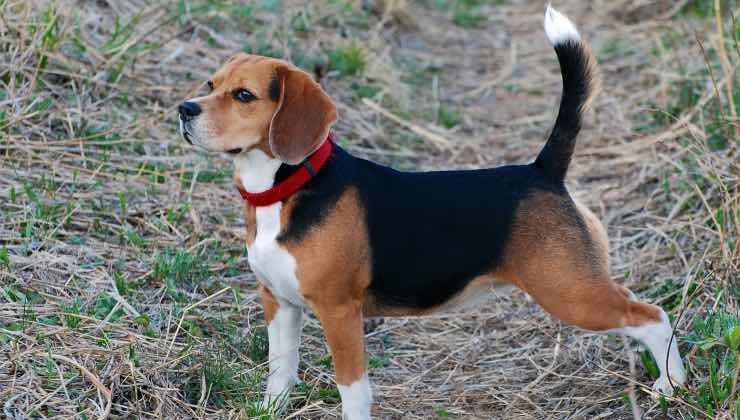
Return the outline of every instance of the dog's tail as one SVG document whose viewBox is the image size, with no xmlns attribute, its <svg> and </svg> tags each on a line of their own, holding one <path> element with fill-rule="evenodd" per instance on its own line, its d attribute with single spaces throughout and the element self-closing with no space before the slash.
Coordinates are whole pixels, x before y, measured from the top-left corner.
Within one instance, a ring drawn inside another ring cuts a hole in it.
<svg viewBox="0 0 740 420">
<path fill-rule="evenodd" d="M 556 121 L 546 144 L 535 161 L 534 165 L 541 168 L 553 181 L 560 182 L 564 180 L 574 149 L 576 137 L 581 127 L 582 115 L 588 107 L 598 90 L 599 81 L 595 58 L 571 21 L 548 5 L 545 15 L 544 24 L 546 34 L 558 57 L 563 81 L 563 92 Z"/>
</svg>

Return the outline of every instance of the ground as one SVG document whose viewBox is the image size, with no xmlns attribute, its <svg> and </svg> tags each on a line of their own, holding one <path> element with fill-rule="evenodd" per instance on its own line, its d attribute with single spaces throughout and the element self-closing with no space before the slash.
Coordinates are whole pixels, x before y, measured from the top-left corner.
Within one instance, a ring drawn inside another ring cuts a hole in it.
<svg viewBox="0 0 740 420">
<path fill-rule="evenodd" d="M 203 89 L 203 82 L 233 52 L 244 51 L 286 58 L 314 73 L 337 103 L 341 117 L 335 128 L 340 143 L 353 153 L 402 169 L 475 168 L 532 161 L 555 119 L 561 84 L 557 61 L 542 28 L 544 2 L 517 0 L 256 1 L 192 0 L 149 2 L 143 0 L 51 1 L 0 0 L 0 393 L 0 407 L 5 418 L 245 418 L 262 416 L 258 406 L 266 368 L 266 336 L 254 278 L 247 265 L 241 200 L 233 187 L 229 162 L 193 151 L 178 135 L 175 108 L 180 101 Z M 572 192 L 605 222 L 610 236 L 613 278 L 670 313 L 690 377 L 686 388 L 673 397 L 658 397 L 649 390 L 658 368 L 638 344 L 614 335 L 597 335 L 575 329 L 554 320 L 518 291 L 496 293 L 467 315 L 386 320 L 368 328 L 369 367 L 375 395 L 374 413 L 377 418 L 687 418 L 738 418 L 737 388 L 740 353 L 740 168 L 738 104 L 740 96 L 737 1 L 601 0 L 586 2 L 559 0 L 553 5 L 573 19 L 594 49 L 602 71 L 603 89 L 585 123 L 567 182 Z M 318 321 L 308 316 L 303 338 L 299 387 L 291 394 L 290 418 L 333 418 L 341 413 L 329 355 Z"/>
</svg>

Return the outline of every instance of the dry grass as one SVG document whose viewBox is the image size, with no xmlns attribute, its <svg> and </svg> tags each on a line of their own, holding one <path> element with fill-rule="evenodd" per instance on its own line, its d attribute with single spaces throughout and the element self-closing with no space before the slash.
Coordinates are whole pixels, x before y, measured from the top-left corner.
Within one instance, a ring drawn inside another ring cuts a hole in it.
<svg viewBox="0 0 740 420">
<path fill-rule="evenodd" d="M 523 1 L 259 1 L 248 7 L 215 0 L 185 0 L 152 4 L 143 0 L 55 2 L 0 0 L 0 408 L 5 418 L 231 418 L 255 416 L 265 369 L 265 335 L 253 277 L 247 267 L 240 202 L 231 185 L 228 163 L 194 154 L 177 136 L 174 104 L 191 95 L 221 62 L 236 50 L 282 56 L 323 75 L 322 82 L 339 104 L 341 119 L 336 128 L 342 144 L 354 153 L 404 169 L 477 167 L 526 162 L 540 149 L 555 113 L 561 83 L 556 61 L 540 27 L 542 4 Z M 691 377 L 687 389 L 674 398 L 655 400 L 649 391 L 654 363 L 618 337 L 589 334 L 561 324 L 517 293 L 494 296 L 470 315 L 388 320 L 367 335 L 378 418 L 632 418 L 635 409 L 646 418 L 738 417 L 737 387 L 740 334 L 740 212 L 738 27 L 731 17 L 740 15 L 736 1 L 724 1 L 718 18 L 712 1 L 597 0 L 589 3 L 561 0 L 556 5 L 576 20 L 598 55 L 605 87 L 586 123 L 569 180 L 573 192 L 606 222 L 612 241 L 613 272 L 617 280 L 671 313 Z M 300 385 L 290 399 L 293 418 L 335 417 L 340 412 L 327 349 L 317 320 L 308 318 L 303 341 Z"/>
</svg>

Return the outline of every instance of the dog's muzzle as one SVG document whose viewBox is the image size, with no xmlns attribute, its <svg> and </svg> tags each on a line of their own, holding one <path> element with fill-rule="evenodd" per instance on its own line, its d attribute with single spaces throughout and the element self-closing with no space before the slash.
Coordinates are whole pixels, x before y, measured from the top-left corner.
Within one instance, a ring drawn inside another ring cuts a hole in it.
<svg viewBox="0 0 740 420">
<path fill-rule="evenodd" d="M 181 129 L 182 135 L 188 143 L 193 144 L 192 135 L 188 130 L 188 125 L 186 124 L 202 113 L 202 108 L 195 102 L 187 101 L 182 103 L 178 107 L 179 118 Z"/>
</svg>

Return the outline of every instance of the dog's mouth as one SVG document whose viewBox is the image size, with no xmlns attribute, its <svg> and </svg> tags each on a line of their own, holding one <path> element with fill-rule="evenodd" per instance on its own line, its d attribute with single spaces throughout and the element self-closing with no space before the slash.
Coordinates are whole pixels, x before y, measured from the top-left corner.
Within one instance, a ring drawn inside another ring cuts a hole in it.
<svg viewBox="0 0 740 420">
<path fill-rule="evenodd" d="M 190 145 L 193 145 L 209 150 L 200 144 L 196 144 L 194 140 L 195 136 L 189 131 L 187 123 L 180 118 L 180 130 L 183 137 Z M 229 149 L 223 152 L 229 155 L 234 156 L 239 154 L 244 150 L 241 148 L 232 148 L 234 149 Z"/>
<path fill-rule="evenodd" d="M 194 144 L 193 139 L 193 134 L 188 131 L 187 126 L 185 122 L 181 116 L 179 119 L 180 130 L 183 137 L 188 143 L 192 145 Z"/>
<path fill-rule="evenodd" d="M 182 132 L 184 138 L 189 144 L 193 145 L 192 135 L 188 132 L 189 131 L 184 130 Z"/>
</svg>

